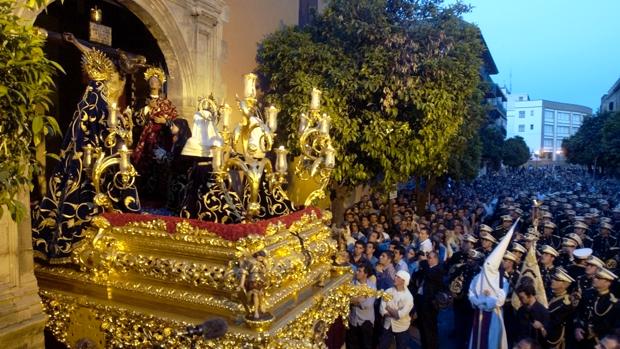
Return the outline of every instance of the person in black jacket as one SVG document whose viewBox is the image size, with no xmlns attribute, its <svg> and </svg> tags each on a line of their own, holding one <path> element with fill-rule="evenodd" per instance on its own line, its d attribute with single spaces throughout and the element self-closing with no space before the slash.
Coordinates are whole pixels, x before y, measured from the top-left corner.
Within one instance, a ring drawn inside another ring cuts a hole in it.
<svg viewBox="0 0 620 349">
<path fill-rule="evenodd" d="M 411 293 L 415 295 L 415 301 L 418 317 L 418 321 L 422 344 L 423 348 L 433 349 L 438 348 L 439 344 L 438 339 L 438 324 L 437 322 L 438 310 L 434 304 L 435 296 L 444 289 L 443 278 L 443 270 L 439 264 L 438 253 L 434 250 L 420 256 L 420 268 L 417 274 L 417 281 Z"/>
<path fill-rule="evenodd" d="M 586 292 L 580 302 L 575 321 L 575 337 L 578 343 L 578 348 L 592 348 L 596 342 L 606 335 L 612 333 L 614 329 L 620 327 L 620 304 L 617 299 L 609 290 L 612 282 L 618 278 L 615 274 L 605 268 L 599 268 L 599 270 L 595 275 L 593 282 L 593 288 Z"/>
<path fill-rule="evenodd" d="M 559 349 L 565 347 L 568 335 L 566 329 L 567 322 L 574 317 L 575 307 L 573 300 L 567 291 L 569 287 L 575 280 L 562 268 L 558 266 L 553 277 L 551 287 L 553 291 L 553 298 L 550 299 L 548 308 L 550 316 L 550 322 L 547 331 L 546 341 L 549 348 Z"/>
<path fill-rule="evenodd" d="M 541 345 L 546 343 L 547 330 L 549 326 L 549 311 L 540 303 L 536 299 L 536 292 L 533 284 L 521 284 L 516 291 L 522 306 L 518 309 L 516 317 L 517 332 L 516 339 L 519 340 L 529 337 L 537 341 L 537 343 Z"/>
<path fill-rule="evenodd" d="M 449 287 L 454 299 L 453 303 L 454 319 L 455 343 L 458 349 L 463 349 L 468 348 L 468 341 L 471 330 L 474 313 L 474 309 L 471 304 L 468 298 L 468 291 L 472 280 L 480 271 L 480 263 L 483 262 L 483 254 L 471 248 L 468 254 L 467 262 L 457 266 L 450 275 L 450 280 Z"/>
</svg>

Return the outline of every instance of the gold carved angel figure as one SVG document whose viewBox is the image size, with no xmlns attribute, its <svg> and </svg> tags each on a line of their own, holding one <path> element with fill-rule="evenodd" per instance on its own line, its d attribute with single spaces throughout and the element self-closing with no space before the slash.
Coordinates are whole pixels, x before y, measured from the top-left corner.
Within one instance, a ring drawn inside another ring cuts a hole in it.
<svg viewBox="0 0 620 349">
<path fill-rule="evenodd" d="M 238 287 L 245 294 L 244 304 L 246 308 L 248 318 L 254 320 L 264 320 L 271 319 L 272 315 L 268 313 L 265 300 L 265 290 L 268 285 L 268 275 L 269 265 L 266 251 L 262 250 L 255 253 L 250 257 L 243 257 L 240 261 L 240 275 Z"/>
</svg>

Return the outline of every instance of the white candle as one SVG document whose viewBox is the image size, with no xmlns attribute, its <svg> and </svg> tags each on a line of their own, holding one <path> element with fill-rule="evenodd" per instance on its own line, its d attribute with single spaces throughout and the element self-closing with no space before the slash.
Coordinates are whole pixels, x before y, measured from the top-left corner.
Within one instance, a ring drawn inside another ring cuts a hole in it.
<svg viewBox="0 0 620 349">
<path fill-rule="evenodd" d="M 276 159 L 276 171 L 281 174 L 286 174 L 287 170 L 287 161 L 286 156 L 288 152 L 285 148 L 284 146 L 280 146 L 276 151 L 277 156 Z"/>
<path fill-rule="evenodd" d="M 109 111 L 108 120 L 108 126 L 109 128 L 113 128 L 116 127 L 117 123 L 117 118 L 116 113 L 117 105 L 116 103 L 112 103 Z"/>
<path fill-rule="evenodd" d="M 89 144 L 88 144 L 83 148 L 84 152 L 84 158 L 83 163 L 84 161 L 84 167 L 89 168 L 92 162 L 92 146 Z"/>
<path fill-rule="evenodd" d="M 230 123 L 231 107 L 227 104 L 225 104 L 223 109 L 223 113 L 222 124 L 224 130 L 228 130 Z"/>
<path fill-rule="evenodd" d="M 327 114 L 323 114 L 322 117 L 320 124 L 320 132 L 325 135 L 327 135 L 329 134 L 330 126 L 330 118 Z"/>
<path fill-rule="evenodd" d="M 335 150 L 330 144 L 325 150 L 325 166 L 328 168 L 333 168 L 335 165 Z"/>
<path fill-rule="evenodd" d="M 311 98 L 310 109 L 313 110 L 318 110 L 320 107 L 321 100 L 321 96 L 322 92 L 319 90 L 315 88 L 312 89 Z"/>
<path fill-rule="evenodd" d="M 119 151 L 120 155 L 120 162 L 119 164 L 121 172 L 122 173 L 126 172 L 129 167 L 129 152 L 127 147 L 124 143 Z"/>
<path fill-rule="evenodd" d="M 256 91 L 255 84 L 257 76 L 254 73 L 244 74 L 244 97 L 247 98 L 255 98 L 256 96 Z"/>
<path fill-rule="evenodd" d="M 306 116 L 303 112 L 300 117 L 299 128 L 299 134 L 303 134 L 307 126 L 308 120 L 307 116 Z"/>
<path fill-rule="evenodd" d="M 212 159 L 212 167 L 215 172 L 220 171 L 222 166 L 222 147 L 218 145 L 216 146 L 211 147 Z"/>
<path fill-rule="evenodd" d="M 273 105 L 266 109 L 267 121 L 268 126 L 272 132 L 275 132 L 277 128 L 277 117 L 278 111 Z"/>
</svg>

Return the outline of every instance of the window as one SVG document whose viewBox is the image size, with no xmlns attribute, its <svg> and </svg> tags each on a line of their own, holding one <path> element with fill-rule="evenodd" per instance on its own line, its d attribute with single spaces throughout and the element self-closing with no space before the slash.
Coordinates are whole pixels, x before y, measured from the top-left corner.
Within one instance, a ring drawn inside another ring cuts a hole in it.
<svg viewBox="0 0 620 349">
<path fill-rule="evenodd" d="M 518 99 L 520 100 L 518 101 L 523 101 L 524 99 L 523 95 L 522 97 L 521 95 Z"/>
<path fill-rule="evenodd" d="M 530 110 L 530 116 L 534 116 L 534 110 Z"/>
<path fill-rule="evenodd" d="M 609 111 L 613 111 L 614 109 L 614 102 L 609 102 Z"/>
<path fill-rule="evenodd" d="M 560 123 L 570 123 L 570 114 L 566 112 L 558 112 L 557 118 L 557 122 Z"/>
<path fill-rule="evenodd" d="M 572 118 L 573 124 L 581 124 L 582 120 L 582 115 L 580 114 L 573 114 Z"/>
<path fill-rule="evenodd" d="M 554 122 L 554 111 L 552 110 L 545 110 L 544 113 L 544 119 L 545 123 L 549 123 L 553 124 Z"/>
<path fill-rule="evenodd" d="M 544 125 L 544 134 L 547 135 L 552 135 L 554 133 L 553 130 L 553 126 L 551 125 Z"/>
<path fill-rule="evenodd" d="M 553 148 L 553 139 L 544 139 L 544 147 L 547 148 Z"/>
<path fill-rule="evenodd" d="M 518 132 L 525 132 L 525 125 L 519 125 L 518 128 Z"/>
<path fill-rule="evenodd" d="M 519 111 L 519 118 L 525 118 L 525 111 Z"/>
<path fill-rule="evenodd" d="M 567 126 L 558 126 L 557 129 L 557 133 L 560 135 L 565 135 L 569 134 L 570 128 Z"/>
<path fill-rule="evenodd" d="M 534 124 L 530 124 L 530 130 L 534 130 Z"/>
</svg>

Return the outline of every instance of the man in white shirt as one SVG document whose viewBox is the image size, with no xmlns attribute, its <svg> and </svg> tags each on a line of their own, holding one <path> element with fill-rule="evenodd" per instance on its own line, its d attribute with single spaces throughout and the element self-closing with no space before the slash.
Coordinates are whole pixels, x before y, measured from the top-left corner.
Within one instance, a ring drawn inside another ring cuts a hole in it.
<svg viewBox="0 0 620 349">
<path fill-rule="evenodd" d="M 432 242 L 430 241 L 429 237 L 429 233 L 427 229 L 421 229 L 419 233 L 419 243 L 418 248 L 419 246 L 419 251 L 425 254 L 433 250 Z"/>
<path fill-rule="evenodd" d="M 394 282 L 394 287 L 389 288 L 386 292 L 392 296 L 391 300 L 387 302 L 382 300 L 379 308 L 380 314 L 384 317 L 383 332 L 379 342 L 379 349 L 386 349 L 390 348 L 393 338 L 396 340 L 396 349 L 407 349 L 410 338 L 408 330 L 410 325 L 410 313 L 413 307 L 413 297 L 407 287 L 411 277 L 407 271 L 402 270 L 397 272 Z"/>
<path fill-rule="evenodd" d="M 349 319 L 350 327 L 346 334 L 347 349 L 371 349 L 373 340 L 373 329 L 375 317 L 375 310 L 374 305 L 375 301 L 375 297 L 356 297 L 351 300 L 351 307 Z M 372 275 L 373 270 L 372 266 L 366 262 L 358 267 L 355 273 L 355 277 L 353 281 L 354 285 L 366 285 L 372 289 L 376 289 L 375 283 L 368 277 Z"/>
</svg>

